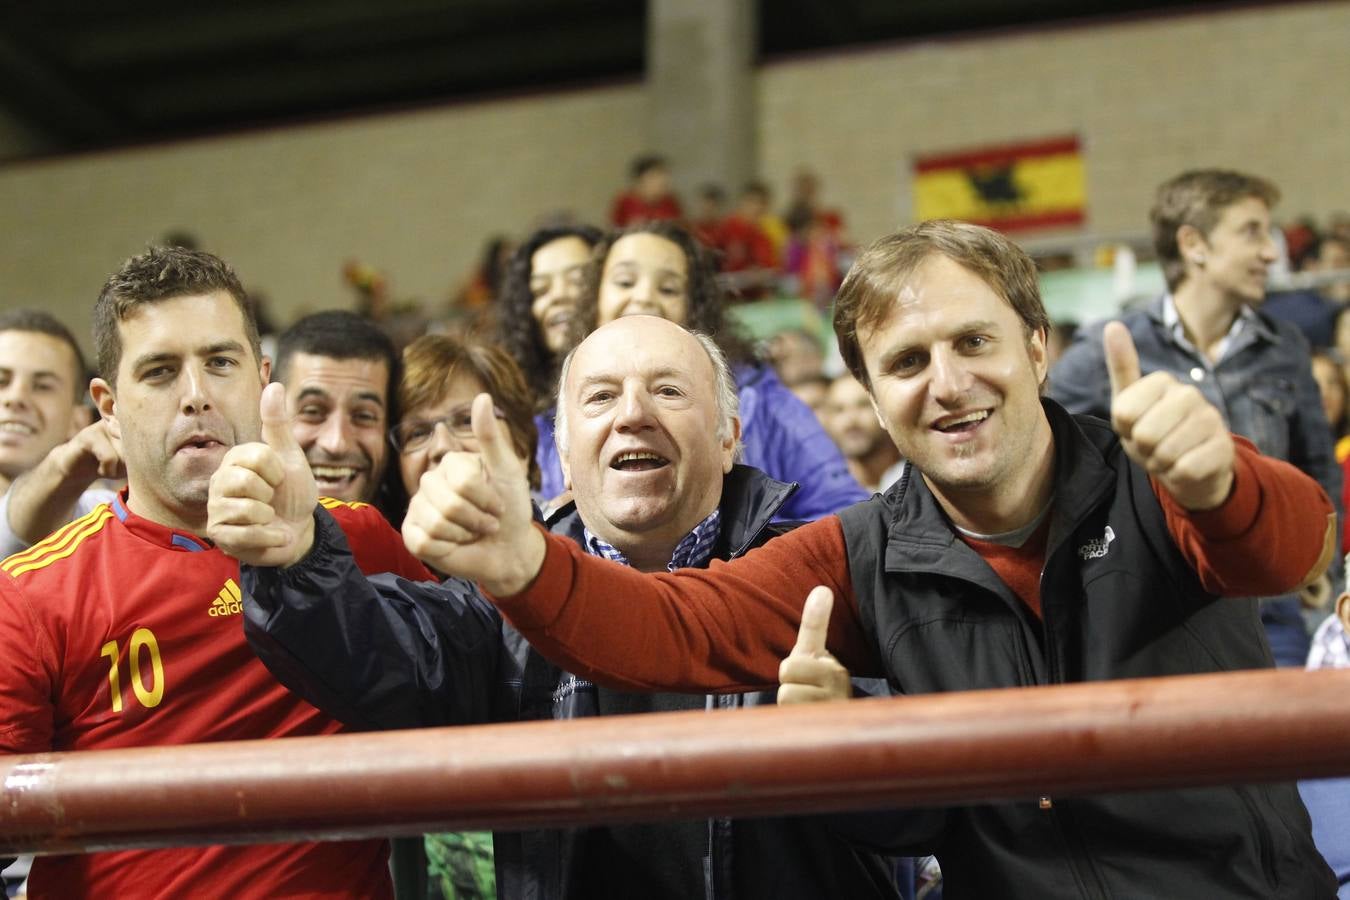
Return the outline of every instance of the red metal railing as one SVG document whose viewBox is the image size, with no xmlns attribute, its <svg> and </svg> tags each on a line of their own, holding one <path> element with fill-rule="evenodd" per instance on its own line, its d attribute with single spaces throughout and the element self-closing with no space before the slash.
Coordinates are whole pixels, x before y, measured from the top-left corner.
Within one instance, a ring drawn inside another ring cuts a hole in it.
<svg viewBox="0 0 1350 900">
<path fill-rule="evenodd" d="M 597 719 L 0 758 L 0 854 L 362 836 L 446 829 L 529 826 L 961 803 L 1055 795 L 1350 774 L 1350 670 L 1321 672 L 1253 672 L 910 697 L 790 708 Z"/>
</svg>

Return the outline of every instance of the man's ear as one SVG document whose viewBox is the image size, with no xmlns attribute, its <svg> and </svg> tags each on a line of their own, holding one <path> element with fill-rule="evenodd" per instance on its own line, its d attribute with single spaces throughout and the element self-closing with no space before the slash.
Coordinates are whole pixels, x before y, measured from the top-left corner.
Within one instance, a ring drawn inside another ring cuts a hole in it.
<svg viewBox="0 0 1350 900">
<path fill-rule="evenodd" d="M 573 487 L 570 476 L 570 468 L 568 456 L 564 449 L 561 445 L 557 445 L 555 437 L 555 443 L 558 454 L 559 462 L 563 477 L 563 483 L 566 490 L 571 491 Z"/>
<path fill-rule="evenodd" d="M 1348 633 L 1350 633 L 1350 590 L 1342 593 L 1337 597 L 1334 607 L 1337 616 Z"/>
<path fill-rule="evenodd" d="M 108 382 L 101 378 L 93 378 L 90 383 L 90 395 L 101 418 L 107 421 L 109 430 L 113 437 L 120 439 L 120 425 L 117 419 L 116 403 L 114 390 Z"/>
<path fill-rule="evenodd" d="M 1043 385 L 1048 375 L 1049 365 L 1048 342 L 1048 329 L 1044 327 L 1034 329 L 1028 339 L 1028 353 L 1035 371 L 1038 385 Z"/>
<path fill-rule="evenodd" d="M 1188 262 L 1193 266 L 1199 267 L 1204 265 L 1209 248 L 1206 238 L 1200 230 L 1191 225 L 1187 224 L 1179 227 L 1177 231 L 1177 245 L 1183 261 Z"/>
<path fill-rule="evenodd" d="M 263 355 L 259 369 L 261 383 L 266 386 L 270 381 L 272 366 L 272 361 L 269 356 Z"/>
<path fill-rule="evenodd" d="M 724 474 L 729 473 L 736 462 L 736 449 L 739 445 L 741 433 L 741 421 L 739 416 L 732 416 L 731 421 L 730 435 L 722 441 L 723 469 Z"/>
</svg>

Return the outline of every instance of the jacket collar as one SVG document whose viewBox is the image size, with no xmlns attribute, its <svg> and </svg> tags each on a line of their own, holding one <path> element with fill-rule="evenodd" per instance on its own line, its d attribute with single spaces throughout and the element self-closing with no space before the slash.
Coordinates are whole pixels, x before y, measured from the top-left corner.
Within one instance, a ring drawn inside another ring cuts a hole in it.
<svg viewBox="0 0 1350 900">
<path fill-rule="evenodd" d="M 1245 320 L 1244 334 L 1249 333 L 1271 343 L 1279 343 L 1282 338 L 1267 318 L 1249 304 L 1244 304 L 1238 314 Z M 1170 338 L 1171 332 L 1168 324 L 1166 311 L 1171 294 L 1165 293 L 1152 300 L 1147 308 L 1147 314 L 1160 332 Z M 1249 341 L 1240 341 L 1241 346 Z M 1175 310 L 1174 300 L 1172 305 Z"/>
<path fill-rule="evenodd" d="M 798 488 L 796 483 L 789 484 L 777 481 L 756 468 L 738 464 L 724 477 L 722 494 L 719 506 L 721 513 L 721 534 L 713 550 L 712 559 L 727 559 L 736 557 L 751 547 L 770 524 L 774 516 Z M 545 525 L 550 531 L 565 535 L 580 543 L 584 540 L 582 523 L 574 502 L 569 502 L 547 518 Z"/>
</svg>

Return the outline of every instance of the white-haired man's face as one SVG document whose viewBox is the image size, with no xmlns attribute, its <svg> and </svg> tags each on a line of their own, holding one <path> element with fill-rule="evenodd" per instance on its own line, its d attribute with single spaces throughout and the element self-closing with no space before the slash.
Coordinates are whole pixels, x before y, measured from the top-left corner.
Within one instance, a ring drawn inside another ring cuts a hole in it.
<svg viewBox="0 0 1350 900">
<path fill-rule="evenodd" d="M 720 503 L 723 476 L 732 466 L 739 426 L 720 430 L 715 371 L 706 351 L 691 334 L 671 322 L 651 316 L 624 317 L 594 331 L 576 350 L 558 401 L 565 405 L 565 434 L 559 436 L 561 461 L 583 522 L 592 532 L 632 557 L 645 551 L 669 550 Z"/>
</svg>

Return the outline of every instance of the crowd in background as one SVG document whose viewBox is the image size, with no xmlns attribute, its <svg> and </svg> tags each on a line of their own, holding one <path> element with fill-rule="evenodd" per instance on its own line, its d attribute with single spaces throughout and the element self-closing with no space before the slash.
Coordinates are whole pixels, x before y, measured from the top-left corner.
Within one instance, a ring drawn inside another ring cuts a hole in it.
<svg viewBox="0 0 1350 900">
<path fill-rule="evenodd" d="M 674 191 L 670 162 L 657 154 L 634 159 L 626 181 L 610 202 L 608 227 L 618 229 L 649 222 L 668 222 L 693 236 L 716 279 L 718 294 L 729 308 L 766 299 L 795 299 L 827 316 L 832 299 L 857 250 L 847 228 L 846 214 L 823 198 L 820 177 L 805 167 L 795 172 L 780 204 L 770 184 L 754 179 L 733 193 L 717 183 L 701 185 L 690 202 Z M 1337 214 L 1322 224 L 1306 216 L 1286 219 L 1276 233 L 1280 257 L 1270 268 L 1294 286 L 1271 292 L 1261 307 L 1267 315 L 1295 323 L 1308 340 L 1340 464 L 1350 459 L 1350 315 L 1350 214 Z M 522 286 L 511 282 L 512 259 L 522 268 L 521 238 L 499 233 L 486 239 L 480 261 L 442 303 L 393 299 L 388 276 L 369 264 L 349 261 L 342 273 L 355 294 L 354 309 L 382 325 L 400 348 L 423 332 L 448 332 L 469 336 L 499 336 L 522 366 L 536 396 L 549 391 L 554 373 L 535 349 L 511 294 Z M 898 472 L 899 455 L 883 430 L 865 421 L 848 397 L 855 390 L 834 349 L 833 335 L 813 316 L 803 324 L 770 333 L 745 334 L 751 345 L 741 350 L 773 366 L 780 381 L 812 409 L 848 459 L 852 475 L 869 491 L 885 487 Z M 540 235 L 572 229 L 593 247 L 600 233 L 564 215 L 549 216 L 527 249 L 537 249 Z M 1052 322 L 1049 346 L 1052 363 L 1072 340 L 1080 323 L 1070 316 Z M 259 294 L 264 333 L 270 331 L 265 295 Z M 1143 262 L 1152 259 L 1152 248 L 1145 245 L 1136 250 Z M 1062 254 L 1047 255 L 1047 266 L 1063 266 Z M 180 232 L 173 240 L 193 240 Z"/>
</svg>

